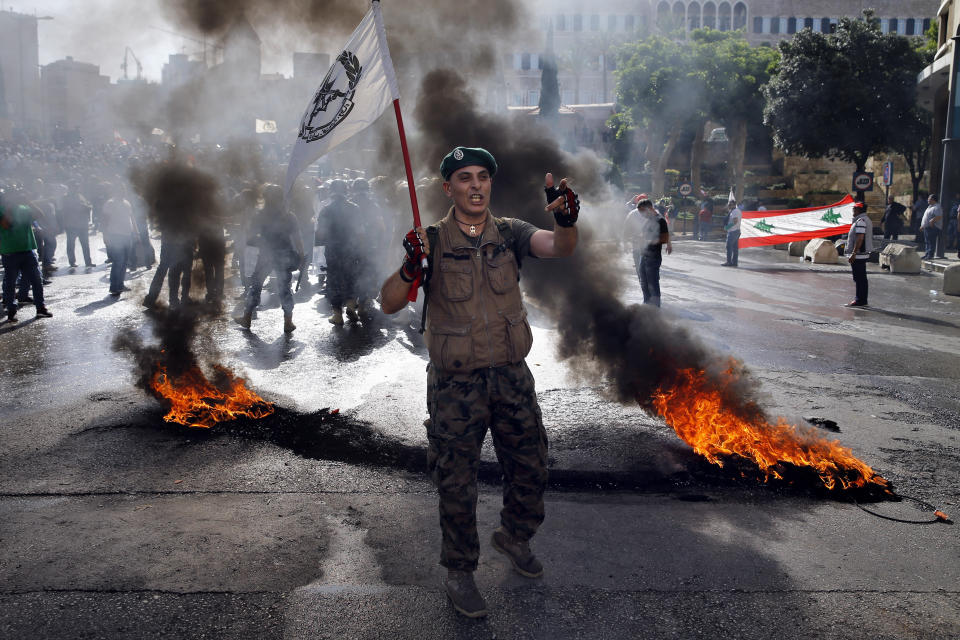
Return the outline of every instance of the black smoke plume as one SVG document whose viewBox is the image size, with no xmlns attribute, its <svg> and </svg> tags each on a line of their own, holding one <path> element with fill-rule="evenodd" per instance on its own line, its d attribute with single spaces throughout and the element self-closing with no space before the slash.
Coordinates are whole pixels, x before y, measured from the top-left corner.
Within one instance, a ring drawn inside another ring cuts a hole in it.
<svg viewBox="0 0 960 640">
<path fill-rule="evenodd" d="M 134 189 L 147 205 L 149 218 L 162 235 L 162 240 L 194 240 L 204 233 L 223 233 L 222 208 L 219 197 L 220 183 L 212 174 L 195 168 L 176 156 L 168 161 L 133 167 L 129 176 Z M 152 314 L 151 330 L 158 343 L 147 345 L 136 331 L 129 329 L 121 330 L 114 339 L 113 350 L 131 353 L 136 365 L 137 386 L 151 393 L 150 383 L 156 371 L 161 367 L 175 379 L 196 366 L 215 372 L 210 365 L 220 362 L 219 353 L 210 332 L 212 324 L 207 321 L 221 313 L 217 306 L 197 307 L 183 305 L 176 308 L 155 310 Z"/>
<path fill-rule="evenodd" d="M 437 70 L 424 77 L 414 116 L 421 133 L 415 146 L 416 158 L 436 163 L 455 146 L 482 146 L 492 152 L 500 166 L 493 182 L 492 209 L 496 215 L 522 218 L 543 228 L 553 229 L 552 214 L 545 212 L 544 177 L 549 170 L 558 179 L 567 176 L 584 201 L 581 217 L 579 244 L 573 257 L 556 260 L 525 260 L 522 277 L 526 292 L 555 320 L 560 336 L 559 355 L 574 362 L 577 373 L 605 382 L 618 402 L 636 402 L 650 410 L 651 395 L 659 388 L 673 386 L 681 369 L 693 368 L 706 371 L 714 379 L 731 366 L 740 372 L 740 384 L 727 388 L 726 407 L 744 417 L 762 416 L 750 390 L 758 387 L 741 363 L 713 352 L 681 326 L 669 321 L 659 309 L 640 305 L 625 305 L 621 300 L 621 281 L 617 273 L 615 250 L 594 241 L 589 222 L 600 214 L 590 203 L 603 201 L 606 189 L 599 164 L 591 154 L 574 156 L 561 150 L 554 132 L 538 125 L 528 116 L 511 119 L 479 111 L 466 81 L 454 70 Z M 426 206 L 445 211 L 448 204 L 438 187 Z"/>
</svg>

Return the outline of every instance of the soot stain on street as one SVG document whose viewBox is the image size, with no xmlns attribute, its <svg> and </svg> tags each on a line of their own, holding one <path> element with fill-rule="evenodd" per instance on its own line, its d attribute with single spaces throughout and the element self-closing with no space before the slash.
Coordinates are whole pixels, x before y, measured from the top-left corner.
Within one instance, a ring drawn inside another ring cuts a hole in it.
<svg viewBox="0 0 960 640">
<path fill-rule="evenodd" d="M 391 469 L 427 478 L 427 447 L 407 443 L 388 435 L 367 422 L 327 409 L 305 414 L 277 406 L 275 413 L 261 419 L 241 419 L 221 423 L 209 429 L 193 429 L 163 422 L 161 412 L 149 412 L 145 420 L 134 426 L 149 429 L 160 428 L 189 442 L 198 443 L 225 436 L 273 443 L 304 458 L 339 462 L 361 466 Z M 870 488 L 841 491 L 826 490 L 813 470 L 783 464 L 778 470 L 782 478 L 766 478 L 748 461 L 737 458 L 726 459 L 722 467 L 711 464 L 690 450 L 680 459 L 674 450 L 669 452 L 679 463 L 679 470 L 664 473 L 653 466 L 638 464 L 620 471 L 603 471 L 559 468 L 549 465 L 548 489 L 561 492 L 625 492 L 674 494 L 681 500 L 700 500 L 712 490 L 757 490 L 772 496 L 788 496 L 842 501 L 876 502 L 898 498 Z M 497 461 L 482 460 L 478 470 L 478 481 L 488 485 L 500 485 L 501 471 Z M 604 438 L 603 428 L 597 425 L 582 425 L 585 438 Z M 662 442 L 658 439 L 645 449 L 664 449 Z M 639 436 L 654 439 L 650 434 Z"/>
</svg>

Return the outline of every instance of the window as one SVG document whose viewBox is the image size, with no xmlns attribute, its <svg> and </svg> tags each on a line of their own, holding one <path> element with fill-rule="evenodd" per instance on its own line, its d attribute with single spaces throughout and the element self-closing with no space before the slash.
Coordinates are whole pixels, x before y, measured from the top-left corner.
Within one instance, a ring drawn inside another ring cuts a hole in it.
<svg viewBox="0 0 960 640">
<path fill-rule="evenodd" d="M 633 31 L 634 29 L 635 19 L 634 15 L 626 15 L 624 18 L 624 27 L 626 31 Z"/>
<path fill-rule="evenodd" d="M 797 31 L 797 20 L 794 16 L 787 19 L 787 34 L 795 34 Z"/>
<path fill-rule="evenodd" d="M 763 17 L 754 17 L 753 22 L 753 33 L 757 34 L 763 32 Z"/>
<path fill-rule="evenodd" d="M 583 16 L 580 14 L 575 14 L 573 17 L 573 31 L 578 32 L 583 30 Z"/>
<path fill-rule="evenodd" d="M 889 21 L 889 29 L 890 33 L 898 33 L 898 29 L 899 27 L 897 18 L 891 18 Z"/>
<path fill-rule="evenodd" d="M 916 22 L 914 18 L 910 18 L 906 20 L 905 29 L 905 35 L 915 35 L 915 26 Z"/>
<path fill-rule="evenodd" d="M 831 33 L 831 23 L 830 18 L 822 18 L 820 22 L 820 29 L 821 33 L 827 34 Z"/>
<path fill-rule="evenodd" d="M 771 18 L 770 27 L 770 34 L 780 34 L 780 18 L 776 17 Z"/>
<path fill-rule="evenodd" d="M 531 68 L 542 69 L 542 62 L 538 54 L 531 54 Z"/>
<path fill-rule="evenodd" d="M 531 67 L 531 55 L 528 53 L 522 53 L 521 56 L 520 70 L 529 70 Z"/>
<path fill-rule="evenodd" d="M 566 31 L 566 16 L 563 14 L 559 14 L 556 19 L 556 29 L 559 31 Z"/>
<path fill-rule="evenodd" d="M 706 2 L 703 7 L 703 26 L 708 28 L 715 29 L 717 24 L 716 19 L 716 5 L 712 2 Z"/>
<path fill-rule="evenodd" d="M 804 19 L 803 24 L 803 28 L 808 28 L 812 30 L 814 27 L 814 19 L 809 17 Z"/>
<path fill-rule="evenodd" d="M 596 14 L 590 16 L 590 29 L 593 31 L 598 31 L 600 28 L 600 16 Z"/>
<path fill-rule="evenodd" d="M 719 6 L 718 17 L 718 29 L 721 31 L 730 31 L 732 24 L 732 17 L 730 4 L 726 2 L 722 2 Z"/>
<path fill-rule="evenodd" d="M 747 19 L 747 6 L 742 2 L 738 2 L 734 7 L 733 29 L 736 30 L 746 29 Z"/>
<path fill-rule="evenodd" d="M 617 24 L 617 16 L 612 14 L 608 16 L 607 31 L 615 31 Z"/>
<path fill-rule="evenodd" d="M 688 29 L 691 31 L 700 27 L 700 7 L 698 2 L 693 2 L 688 6 L 687 11 Z"/>
<path fill-rule="evenodd" d="M 683 3 L 678 1 L 673 5 L 673 23 L 670 25 L 671 29 L 680 29 L 684 28 L 685 20 L 685 8 Z"/>
<path fill-rule="evenodd" d="M 923 20 L 922 26 L 923 30 L 923 33 L 925 33 L 930 29 L 931 23 L 931 19 L 928 18 Z"/>
</svg>

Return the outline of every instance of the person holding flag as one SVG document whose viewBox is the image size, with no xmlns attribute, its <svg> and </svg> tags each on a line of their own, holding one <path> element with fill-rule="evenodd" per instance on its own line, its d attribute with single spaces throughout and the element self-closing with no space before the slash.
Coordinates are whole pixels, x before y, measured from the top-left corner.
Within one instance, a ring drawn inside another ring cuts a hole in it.
<svg viewBox="0 0 960 640">
<path fill-rule="evenodd" d="M 741 231 L 742 211 L 737 204 L 732 189 L 727 206 L 729 210 L 725 220 L 724 227 L 726 234 L 726 261 L 720 265 L 723 266 L 738 267 L 739 245 Z"/>
<path fill-rule="evenodd" d="M 853 208 L 854 218 L 849 230 L 846 244 L 848 256 L 848 261 L 852 269 L 852 276 L 855 283 L 855 299 L 844 306 L 850 307 L 863 307 L 868 306 L 868 284 L 866 266 L 873 248 L 872 240 L 873 232 L 872 222 L 867 215 L 867 205 L 861 201 L 856 201 Z"/>
<path fill-rule="evenodd" d="M 552 174 L 546 173 L 545 186 L 548 208 L 555 216 L 554 230 L 545 230 L 518 219 L 495 217 L 489 208 L 493 179 L 498 169 L 494 156 L 484 149 L 458 146 L 441 161 L 442 189 L 453 205 L 438 224 L 409 231 L 403 242 L 407 255 L 401 268 L 387 279 L 381 290 L 381 310 L 389 315 L 402 310 L 420 283 L 425 281 L 425 338 L 430 360 L 428 367 L 428 465 L 439 493 L 442 542 L 440 563 L 449 570 L 444 589 L 456 610 L 467 617 L 484 617 L 488 608 L 472 577 L 478 565 L 479 543 L 476 520 L 477 478 L 482 444 L 489 428 L 505 476 L 501 526 L 492 533 L 492 546 L 509 559 L 517 573 L 531 579 L 542 575 L 543 567 L 528 545 L 544 518 L 547 442 L 532 375 L 524 360 L 533 342 L 518 282 L 520 262 L 526 257 L 543 258 L 570 256 L 577 245 L 578 198 L 565 179 L 556 186 Z"/>
<path fill-rule="evenodd" d="M 442 188 L 453 204 L 444 220 L 426 230 L 421 225 L 412 168 L 399 103 L 399 93 L 377 0 L 372 5 L 339 55 L 305 111 L 288 166 L 285 193 L 308 165 L 372 123 L 393 101 L 415 228 L 405 236 L 406 261 L 381 287 L 381 309 L 389 315 L 403 309 L 424 284 L 426 335 L 429 355 L 428 404 L 430 415 L 428 462 L 439 490 L 442 537 L 441 564 L 448 568 L 445 590 L 457 612 L 472 618 L 485 616 L 488 608 L 473 579 L 480 551 L 476 526 L 477 474 L 481 444 L 489 427 L 504 471 L 506 489 L 500 527 L 493 533 L 492 546 L 509 558 L 518 574 L 534 579 L 544 571 L 528 544 L 543 519 L 547 442 L 531 374 L 524 361 L 533 341 L 518 283 L 520 260 L 527 256 L 540 258 L 570 256 L 576 247 L 579 199 L 564 179 L 556 186 L 552 174 L 546 174 L 545 193 L 556 222 L 552 232 L 515 219 L 495 218 L 489 209 L 492 180 L 498 168 L 492 154 L 481 148 L 456 147 L 441 162 Z"/>
</svg>

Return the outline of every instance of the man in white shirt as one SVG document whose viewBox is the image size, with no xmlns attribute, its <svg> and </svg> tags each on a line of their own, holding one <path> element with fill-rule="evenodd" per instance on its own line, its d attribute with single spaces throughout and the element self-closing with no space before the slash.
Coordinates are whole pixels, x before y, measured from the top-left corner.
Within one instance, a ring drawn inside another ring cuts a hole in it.
<svg viewBox="0 0 960 640">
<path fill-rule="evenodd" d="M 739 248 L 738 244 L 741 233 L 740 227 L 742 216 L 742 211 L 733 200 L 728 202 L 728 214 L 724 228 L 726 232 L 726 260 L 721 266 L 727 266 L 738 267 L 738 262 Z"/>
<path fill-rule="evenodd" d="M 923 215 L 920 227 L 921 231 L 924 235 L 926 246 L 926 251 L 923 257 L 924 260 L 929 260 L 934 258 L 936 253 L 937 244 L 940 238 L 942 227 L 943 214 L 942 209 L 935 194 L 930 194 L 928 198 L 928 206 Z"/>
<path fill-rule="evenodd" d="M 873 248 L 872 239 L 873 235 L 872 222 L 867 215 L 866 203 L 856 202 L 854 206 L 854 218 L 849 231 L 846 245 L 848 252 L 848 261 L 851 265 L 856 294 L 855 299 L 844 306 L 853 307 L 863 307 L 868 305 L 868 284 L 866 272 L 866 266 Z"/>
</svg>

